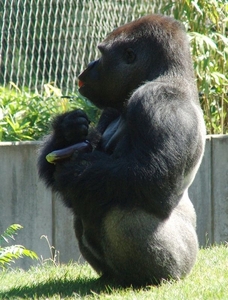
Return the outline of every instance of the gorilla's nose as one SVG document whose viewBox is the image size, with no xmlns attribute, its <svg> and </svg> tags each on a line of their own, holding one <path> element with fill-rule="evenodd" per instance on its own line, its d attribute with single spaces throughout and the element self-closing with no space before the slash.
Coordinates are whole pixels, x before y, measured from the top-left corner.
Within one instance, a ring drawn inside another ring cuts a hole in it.
<svg viewBox="0 0 228 300">
<path fill-rule="evenodd" d="M 88 64 L 87 70 L 89 70 L 93 68 L 94 66 L 98 61 L 99 60 L 95 60 L 91 62 Z"/>
</svg>

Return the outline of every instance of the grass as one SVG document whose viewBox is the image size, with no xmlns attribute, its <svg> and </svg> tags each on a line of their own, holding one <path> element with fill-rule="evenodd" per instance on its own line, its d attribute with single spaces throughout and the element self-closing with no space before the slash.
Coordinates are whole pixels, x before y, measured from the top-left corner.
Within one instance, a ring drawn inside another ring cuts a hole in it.
<svg viewBox="0 0 228 300">
<path fill-rule="evenodd" d="M 164 282 L 160 287 L 149 286 L 145 288 L 135 289 L 131 287 L 127 288 L 118 287 L 99 278 L 93 270 L 87 264 L 83 265 L 73 264 L 57 266 L 45 264 L 37 267 L 34 267 L 27 271 L 19 270 L 4 270 L 0 272 L 0 299 L 102 299 L 142 299 L 170 300 L 189 299 L 215 300 L 222 299 L 227 299 L 228 291 L 228 249 L 227 245 L 222 245 L 213 247 L 206 249 L 201 249 L 199 253 L 197 262 L 189 276 L 182 280 L 175 282 Z"/>
</svg>

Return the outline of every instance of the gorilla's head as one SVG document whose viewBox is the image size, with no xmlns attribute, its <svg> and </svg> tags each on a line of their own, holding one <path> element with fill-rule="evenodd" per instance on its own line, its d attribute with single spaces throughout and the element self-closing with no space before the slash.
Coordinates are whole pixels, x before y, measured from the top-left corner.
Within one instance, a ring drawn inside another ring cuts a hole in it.
<svg viewBox="0 0 228 300">
<path fill-rule="evenodd" d="M 157 77 L 170 74 L 180 76 L 187 73 L 192 74 L 192 69 L 188 43 L 183 26 L 177 21 L 169 17 L 165 17 L 160 15 L 149 15 L 141 18 L 137 20 L 122 26 L 113 31 L 103 42 L 98 45 L 101 55 L 99 59 L 90 63 L 87 68 L 79 76 L 79 92 L 93 102 L 97 106 L 102 108 L 107 107 L 122 109 L 126 100 L 130 97 L 133 91 L 145 82 L 153 80 Z"/>
</svg>

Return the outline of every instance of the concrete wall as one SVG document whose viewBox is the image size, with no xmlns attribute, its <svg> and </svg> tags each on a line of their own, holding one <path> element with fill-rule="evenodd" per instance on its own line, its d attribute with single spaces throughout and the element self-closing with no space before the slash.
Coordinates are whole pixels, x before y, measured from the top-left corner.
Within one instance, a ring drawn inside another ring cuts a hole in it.
<svg viewBox="0 0 228 300">
<path fill-rule="evenodd" d="M 0 179 L 0 235 L 9 226 L 15 222 L 25 227 L 19 231 L 13 244 L 21 244 L 27 248 L 35 251 L 43 259 L 47 259 L 51 257 L 49 246 L 45 239 L 40 237 L 43 235 L 47 236 L 50 244 L 54 246 L 60 253 L 60 261 L 65 262 L 72 260 L 78 260 L 80 255 L 73 229 L 72 216 L 70 212 L 61 203 L 44 185 L 38 178 L 36 163 L 37 163 L 37 151 L 39 142 L 7 143 L 0 143 L 0 160 L 1 164 Z M 26 268 L 31 264 L 37 264 L 37 261 L 33 261 L 29 258 L 19 259 L 16 265 L 21 267 Z"/>
<path fill-rule="evenodd" d="M 74 234 L 72 215 L 52 193 L 46 189 L 44 185 L 38 178 L 36 165 L 37 157 L 38 142 L 19 142 L 15 143 L 0 143 L 0 160 L 1 164 L 0 181 L 0 234 L 9 226 L 14 223 L 20 223 L 24 228 L 18 234 L 14 243 L 23 245 L 29 249 L 34 250 L 43 260 L 51 257 L 49 246 L 45 239 L 39 239 L 43 235 L 47 236 L 49 241 L 60 253 L 60 262 L 67 262 L 71 260 L 82 261 Z M 205 154 L 201 166 L 189 191 L 190 198 L 194 204 L 197 214 L 197 229 L 200 245 L 205 246 L 215 243 L 228 241 L 228 135 L 222 136 L 207 137 Z M 16 265 L 25 268 L 32 264 L 37 263 L 27 258 L 18 261 Z"/>
</svg>

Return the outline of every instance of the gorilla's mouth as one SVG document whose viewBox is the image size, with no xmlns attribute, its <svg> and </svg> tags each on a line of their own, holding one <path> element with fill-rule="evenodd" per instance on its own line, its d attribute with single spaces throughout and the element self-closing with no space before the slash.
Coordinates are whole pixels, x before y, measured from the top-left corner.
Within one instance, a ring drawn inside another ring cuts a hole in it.
<svg viewBox="0 0 228 300">
<path fill-rule="evenodd" d="M 79 79 L 78 85 L 80 89 L 82 86 L 84 86 L 84 82 L 80 80 Z"/>
</svg>

